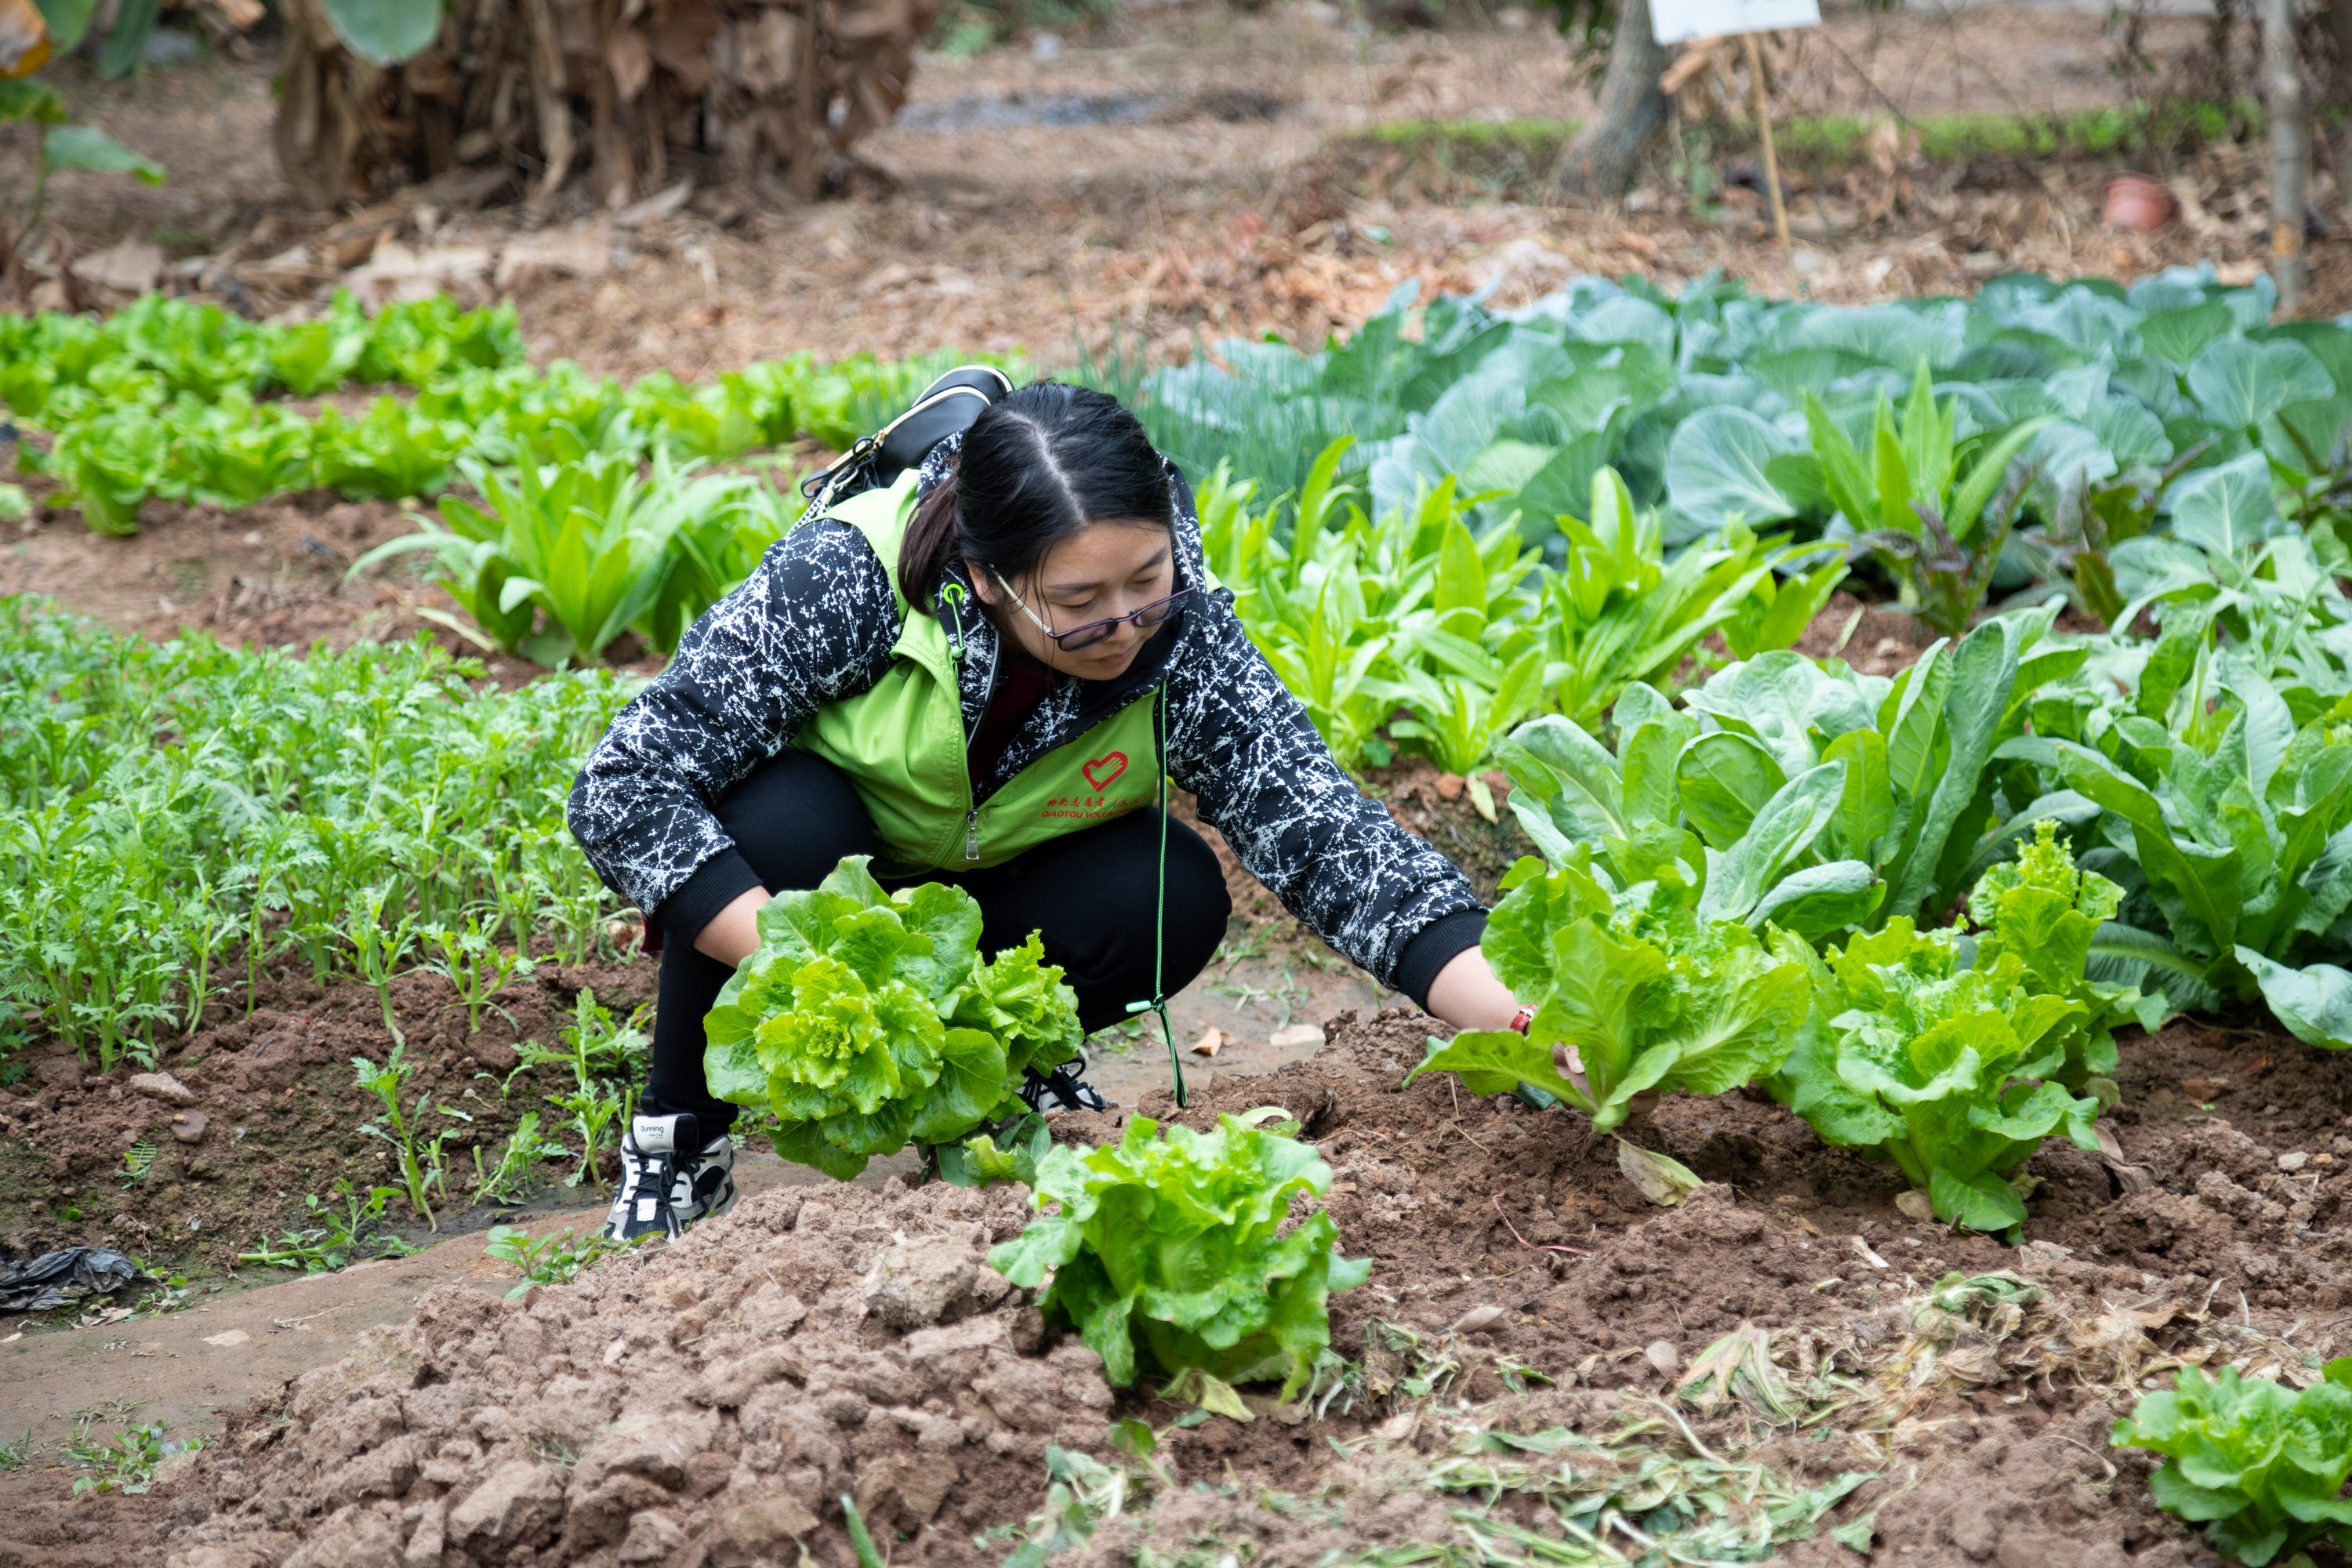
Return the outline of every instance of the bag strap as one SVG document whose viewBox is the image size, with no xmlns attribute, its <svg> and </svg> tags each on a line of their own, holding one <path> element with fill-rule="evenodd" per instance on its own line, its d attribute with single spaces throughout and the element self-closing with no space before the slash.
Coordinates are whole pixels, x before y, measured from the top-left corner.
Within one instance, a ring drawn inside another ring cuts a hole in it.
<svg viewBox="0 0 2352 1568">
<path fill-rule="evenodd" d="M 908 408 L 877 433 L 861 437 L 836 463 L 802 481 L 801 492 L 808 503 L 797 522 L 819 514 L 850 495 L 892 483 L 908 468 L 919 464 L 940 442 L 970 427 L 982 411 L 1012 392 L 1010 378 L 992 366 L 967 364 L 936 379 Z"/>
</svg>

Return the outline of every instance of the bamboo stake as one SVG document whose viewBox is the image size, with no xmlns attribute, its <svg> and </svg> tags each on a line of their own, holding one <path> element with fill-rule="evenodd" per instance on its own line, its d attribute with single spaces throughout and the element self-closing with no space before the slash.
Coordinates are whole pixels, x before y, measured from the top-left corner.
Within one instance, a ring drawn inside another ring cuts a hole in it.
<svg viewBox="0 0 2352 1568">
<path fill-rule="evenodd" d="M 1783 198 L 1769 105 L 1762 55 L 1756 33 L 1751 32 L 1742 35 L 1751 81 L 1751 100 L 1762 142 L 1765 182 L 1776 234 L 1793 268 L 1793 247 Z"/>
</svg>

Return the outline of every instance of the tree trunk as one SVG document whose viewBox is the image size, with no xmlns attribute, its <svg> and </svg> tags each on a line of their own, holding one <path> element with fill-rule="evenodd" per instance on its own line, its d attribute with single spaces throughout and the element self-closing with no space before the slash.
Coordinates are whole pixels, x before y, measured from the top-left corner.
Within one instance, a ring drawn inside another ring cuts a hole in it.
<svg viewBox="0 0 2352 1568">
<path fill-rule="evenodd" d="M 343 48 L 316 0 L 289 0 L 277 152 L 295 191 L 313 205 L 383 198 L 395 189 L 463 168 L 499 171 L 543 201 L 574 174 L 585 173 L 597 200 L 614 205 L 648 195 L 680 153 L 703 154 L 710 174 L 778 178 L 796 195 L 814 195 L 855 140 L 891 120 L 909 90 L 914 48 L 936 16 L 940 0 L 666 0 L 650 6 L 616 0 L 448 0 L 440 36 L 421 56 L 385 69 L 369 66 Z"/>
<path fill-rule="evenodd" d="M 2278 290 L 2281 313 L 2291 313 L 2301 300 L 2306 281 L 2305 238 L 2310 165 L 2309 129 L 2294 28 L 2294 0 L 2265 0 L 2263 14 L 2269 133 L 2271 147 L 2271 273 Z"/>
<path fill-rule="evenodd" d="M 1596 198 L 1621 197 L 1630 186 L 1640 158 L 1664 122 L 1667 104 L 1658 80 L 1669 62 L 1669 49 L 1654 39 L 1648 0 L 1620 0 L 1611 49 L 1598 99 L 1598 117 L 1581 131 L 1562 157 L 1558 184 L 1565 195 Z"/>
</svg>

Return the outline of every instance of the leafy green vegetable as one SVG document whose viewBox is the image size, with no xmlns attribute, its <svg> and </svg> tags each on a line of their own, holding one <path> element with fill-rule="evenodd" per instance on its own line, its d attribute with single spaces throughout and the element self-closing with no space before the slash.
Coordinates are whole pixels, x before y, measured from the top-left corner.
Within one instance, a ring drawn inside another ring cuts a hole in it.
<svg viewBox="0 0 2352 1568">
<path fill-rule="evenodd" d="M 1279 1378 L 1286 1401 L 1303 1386 L 1328 1343 L 1328 1297 L 1368 1279 L 1370 1261 L 1336 1257 L 1337 1225 L 1319 1209 L 1283 1234 L 1296 1195 L 1324 1194 L 1333 1177 L 1313 1147 L 1288 1135 L 1296 1124 L 1273 1124 L 1284 1112 L 1263 1108 L 1242 1116 L 1222 1115 L 1218 1131 L 1203 1135 L 1140 1117 L 1129 1120 L 1119 1142 L 1087 1151 L 1056 1144 L 1040 1164 L 1033 1201 L 1041 1211 L 1018 1237 L 992 1250 L 989 1264 L 1018 1286 L 1034 1287 L 1053 1276 L 1038 1303 L 1051 1318 L 1072 1326 L 1102 1358 L 1108 1381 L 1126 1386 L 1146 1367 L 1171 1375 L 1192 1370 L 1225 1384 Z"/>
<path fill-rule="evenodd" d="M 1927 1192 L 1938 1219 L 1983 1231 L 2009 1231 L 2027 1217 L 2022 1198 L 2001 1176 L 2031 1157 L 2045 1135 L 2062 1131 L 2079 1146 L 2095 1151 L 2098 1100 L 2073 1096 L 2054 1077 L 2065 1065 L 2067 1031 L 2085 1015 L 2082 1003 L 2035 990 L 2018 954 L 2005 951 L 1964 969 L 1955 931 L 1920 932 L 1900 916 L 1880 932 L 1858 934 L 1824 962 L 1790 938 L 1781 946 L 1812 969 L 1811 1009 L 1776 1087 L 1825 1142 L 1891 1156 L 1916 1188 Z"/>
<path fill-rule="evenodd" d="M 945 1144 L 1004 1114 L 999 1108 L 1027 1067 L 1048 1068 L 1071 1058 L 1080 1035 L 1075 1003 L 1056 967 L 1044 964 L 1038 938 L 980 963 L 980 908 L 968 893 L 942 883 L 925 883 L 887 893 L 870 875 L 866 857 L 849 857 L 815 889 L 781 893 L 759 913 L 761 945 L 726 984 L 707 1020 L 706 1069 L 713 1093 L 734 1103 L 771 1108 L 782 1125 L 772 1135 L 778 1153 L 848 1180 L 874 1155 L 896 1152 L 909 1142 Z"/>
<path fill-rule="evenodd" d="M 1353 443 L 1343 437 L 1324 448 L 1294 500 L 1286 540 L 1282 505 L 1254 510 L 1255 486 L 1219 470 L 1200 491 L 1202 540 L 1212 568 L 1234 593 L 1237 616 L 1346 766 L 1385 757 L 1382 727 L 1454 773 L 1473 773 L 1511 727 L 1532 713 L 1556 709 L 1593 725 L 1630 682 L 1666 682 L 1711 632 L 1743 655 L 1791 643 L 1845 573 L 1838 563 L 1782 582 L 1775 572 L 1803 552 L 1734 529 L 1667 562 L 1661 518 L 1636 511 L 1622 478 L 1605 468 L 1591 475 L 1587 492 L 1546 491 L 1552 516 L 1507 515 L 1475 535 L 1469 526 L 1481 500 L 1450 475 L 1374 522 L 1339 468 Z M 1522 545 L 1529 531 L 1553 534 L 1557 566 Z"/>
<path fill-rule="evenodd" d="M 2168 973 L 2168 986 L 2200 1005 L 2217 996 L 2250 1000 L 2258 992 L 2310 1042 L 2340 1048 L 2352 1044 L 2346 1008 L 2352 984 L 2333 964 L 2352 946 L 2352 736 L 2342 726 L 2344 677 L 2325 667 L 2281 670 L 2294 684 L 2273 681 L 2256 647 L 2216 647 L 2213 622 L 2176 606 L 2127 693 L 2107 687 L 2085 710 L 2070 710 L 2057 699 L 2036 704 L 2036 734 L 2006 742 L 2001 756 L 2026 763 L 2048 799 L 2075 802 L 2091 842 L 2083 858 L 2123 887 L 2123 906 L 2095 939 L 2092 954 L 2124 977 Z"/>
<path fill-rule="evenodd" d="M 2083 1089 L 2086 1079 L 2114 1073 L 2119 1058 L 2110 1032 L 2115 1025 L 2135 1021 L 2151 1034 L 2160 1026 L 2168 1006 L 2162 993 L 2143 997 L 2137 987 L 2089 980 L 2085 970 L 2100 923 L 2114 919 L 2121 903 L 2121 888 L 2097 872 L 2078 870 L 2068 847 L 2057 838 L 2055 822 L 2045 817 L 2034 825 L 2034 840 L 2022 846 L 2017 860 L 1990 867 L 1969 896 L 1969 916 L 1979 931 L 1976 967 L 1996 967 L 2005 954 L 2015 954 L 2026 983 L 2036 992 L 2068 997 L 2083 1005 L 2084 1013 L 2065 1033 L 2065 1063 L 2050 1076 L 2072 1089 Z"/>
<path fill-rule="evenodd" d="M 1615 710 L 1615 752 L 1566 719 L 1542 719 L 1522 728 L 1498 748 L 1515 785 L 1510 805 L 1538 848 L 1557 866 L 1582 847 L 1625 889 L 1659 878 L 1692 882 L 1703 890 L 1698 917 L 1775 924 L 1818 941 L 1843 929 L 1948 909 L 1989 849 L 1981 844 L 1996 795 L 1985 770 L 2000 738 L 2023 728 L 2022 695 L 2051 676 L 2081 667 L 2088 652 L 2043 643 L 2051 612 L 1985 622 L 1955 646 L 1938 643 L 1893 682 L 1781 650 L 1727 667 L 1687 697 L 1687 711 L 1675 711 L 1648 688 L 1630 687 Z"/>
<path fill-rule="evenodd" d="M 2149 1480 L 2158 1505 L 2185 1520 L 2204 1524 L 2207 1538 L 2223 1555 L 2257 1568 L 2334 1533 L 2340 1542 L 2352 1534 L 2352 1501 L 2338 1495 L 2352 1468 L 2352 1357 L 2328 1362 L 2322 1381 L 2296 1392 L 2266 1378 L 2244 1379 L 2227 1364 L 2210 1381 L 2195 1366 L 2182 1365 L 2172 1390 L 2147 1393 L 2113 1431 L 2112 1445 L 2147 1448 L 2168 1457 Z"/>
<path fill-rule="evenodd" d="M 1937 401 L 1926 361 L 1918 362 L 1898 426 L 1883 391 L 1874 410 L 1866 452 L 1850 441 L 1811 388 L 1804 391 L 1804 408 L 1821 486 L 1844 520 L 1857 552 L 1874 555 L 1895 574 L 1902 603 L 1917 610 L 1927 625 L 1945 637 L 1960 635 L 1980 600 L 2017 512 L 2018 489 L 1996 502 L 2011 464 L 2054 416 L 2032 416 L 1967 438 L 1956 438 L 1958 397 Z"/>
<path fill-rule="evenodd" d="M 1405 1081 L 1431 1070 L 1454 1071 L 1476 1093 L 1504 1093 L 1528 1083 L 1591 1113 L 1596 1131 L 1622 1123 L 1635 1095 L 1655 1089 L 1719 1093 L 1774 1070 L 1806 1013 L 1808 976 L 1801 962 L 1774 955 L 1738 920 L 1701 918 L 1694 888 L 1657 889 L 1645 905 L 1612 890 L 1580 853 L 1549 875 L 1532 858 L 1523 859 L 1504 882 L 1507 894 L 1491 917 L 1481 948 L 1502 983 L 1538 1008 L 1528 1030 L 1467 1031 L 1438 1043 Z M 1576 1053 L 1588 1088 L 1580 1088 L 1556 1066 L 1555 1046 Z"/>
</svg>

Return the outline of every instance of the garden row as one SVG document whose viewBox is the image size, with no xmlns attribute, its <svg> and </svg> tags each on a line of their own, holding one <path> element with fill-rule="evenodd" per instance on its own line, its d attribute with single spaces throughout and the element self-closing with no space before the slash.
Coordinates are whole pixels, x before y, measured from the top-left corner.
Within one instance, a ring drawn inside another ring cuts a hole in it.
<svg viewBox="0 0 2352 1568">
<path fill-rule="evenodd" d="M 133 533 L 142 504 L 151 497 L 244 507 L 275 495 L 317 488 L 396 500 L 432 496 L 473 473 L 467 464 L 508 467 L 580 459 L 585 454 L 721 460 L 807 438 L 838 449 L 882 422 L 952 357 L 885 363 L 866 354 L 824 365 L 805 354 L 751 365 L 693 388 L 660 373 L 629 385 L 589 376 L 569 361 L 530 368 L 511 307 L 461 312 L 444 298 L 390 306 L 372 319 L 343 293 L 321 320 L 292 324 L 249 323 L 214 306 L 152 295 L 102 322 L 60 313 L 0 318 L 0 398 L 15 416 L 55 437 L 47 453 L 20 446 L 19 463 L 56 479 L 95 531 Z M 378 395 L 356 416 L 331 405 L 308 413 L 279 395 L 308 399 L 383 383 L 404 385 L 409 396 Z"/>
</svg>

